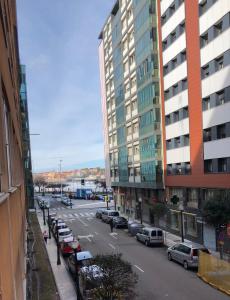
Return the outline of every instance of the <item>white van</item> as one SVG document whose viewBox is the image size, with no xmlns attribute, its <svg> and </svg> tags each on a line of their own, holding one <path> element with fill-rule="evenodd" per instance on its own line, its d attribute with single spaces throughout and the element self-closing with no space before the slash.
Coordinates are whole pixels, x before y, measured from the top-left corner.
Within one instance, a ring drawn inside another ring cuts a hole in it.
<svg viewBox="0 0 230 300">
<path fill-rule="evenodd" d="M 114 210 L 103 210 L 102 213 L 102 221 L 108 223 L 109 223 L 109 222 L 113 217 L 117 217 L 119 216 L 119 212 Z"/>
<path fill-rule="evenodd" d="M 72 232 L 68 227 L 66 228 L 60 229 L 58 230 L 59 238 L 59 242 L 60 242 L 69 237 L 73 236 Z"/>
<path fill-rule="evenodd" d="M 136 235 L 136 239 L 139 241 L 143 242 L 147 246 L 149 246 L 155 244 L 163 245 L 164 243 L 164 239 L 163 232 L 160 228 L 152 227 L 145 227 L 139 231 Z"/>
</svg>

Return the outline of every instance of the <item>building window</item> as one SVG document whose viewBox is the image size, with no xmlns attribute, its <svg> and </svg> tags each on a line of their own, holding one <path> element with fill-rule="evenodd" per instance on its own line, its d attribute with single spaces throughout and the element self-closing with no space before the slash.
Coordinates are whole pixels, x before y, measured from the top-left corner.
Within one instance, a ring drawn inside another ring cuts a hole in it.
<svg viewBox="0 0 230 300">
<path fill-rule="evenodd" d="M 184 135 L 184 146 L 188 146 L 189 144 L 189 135 Z"/>
<path fill-rule="evenodd" d="M 168 116 L 165 116 L 165 121 L 166 125 L 170 125 L 171 121 L 170 123 L 170 115 L 166 115 Z"/>
<path fill-rule="evenodd" d="M 182 90 L 183 90 L 187 89 L 188 85 L 187 80 L 187 78 L 186 78 L 182 80 Z"/>
<path fill-rule="evenodd" d="M 165 14 L 161 16 L 161 21 L 162 25 L 164 25 L 166 21 L 166 15 Z"/>
<path fill-rule="evenodd" d="M 164 51 L 167 47 L 167 40 L 166 40 L 162 42 L 162 47 Z"/>
<path fill-rule="evenodd" d="M 207 97 L 203 99 L 203 110 L 207 110 L 210 109 L 210 97 Z"/>
<path fill-rule="evenodd" d="M 204 169 L 206 173 L 210 173 L 213 172 L 213 163 L 212 159 L 207 159 L 209 160 L 204 160 Z"/>
<path fill-rule="evenodd" d="M 173 120 L 174 122 L 178 122 L 179 120 L 179 111 L 175 111 L 173 114 Z"/>
<path fill-rule="evenodd" d="M 223 22 L 222 21 L 218 23 L 219 24 L 214 25 L 214 32 L 216 38 L 218 36 L 222 33 L 223 29 Z"/>
<path fill-rule="evenodd" d="M 202 67 L 202 78 L 205 78 L 209 76 L 209 65 L 205 65 L 207 66 Z"/>
<path fill-rule="evenodd" d="M 179 231 L 179 213 L 174 211 L 171 211 L 171 223 L 170 221 L 171 225 L 171 229 Z"/>
<path fill-rule="evenodd" d="M 140 167 L 135 167 L 134 170 L 134 175 L 136 176 L 140 176 Z"/>
<path fill-rule="evenodd" d="M 206 12 L 207 8 L 207 0 L 203 0 L 199 5 L 200 15 L 201 15 Z"/>
<path fill-rule="evenodd" d="M 174 140 L 175 148 L 179 148 L 181 146 L 180 137 L 176 137 Z"/>
<path fill-rule="evenodd" d="M 167 175 L 171 175 L 172 173 L 172 164 L 168 164 L 167 167 Z"/>
<path fill-rule="evenodd" d="M 217 128 L 217 139 L 221 139 L 226 138 L 226 125 L 224 124 L 220 125 L 218 125 Z"/>
<path fill-rule="evenodd" d="M 176 95 L 178 92 L 178 84 L 177 84 L 173 86 L 173 95 Z"/>
<path fill-rule="evenodd" d="M 175 4 L 172 4 L 169 8 L 169 13 L 171 17 L 174 13 L 175 11 Z"/>
<path fill-rule="evenodd" d="M 170 35 L 171 41 L 172 44 L 176 39 L 176 32 L 172 32 Z"/>
<path fill-rule="evenodd" d="M 186 59 L 186 50 L 182 52 L 181 53 L 181 63 L 185 61 Z"/>
<path fill-rule="evenodd" d="M 186 218 L 187 227 L 186 225 L 187 230 L 187 234 L 188 234 L 194 237 L 197 237 L 197 224 L 195 215 L 193 215 L 185 214 Z"/>
<path fill-rule="evenodd" d="M 224 57 L 222 56 L 217 59 L 215 59 L 216 71 L 223 69 L 224 65 Z"/>
<path fill-rule="evenodd" d="M 191 173 L 191 166 L 190 162 L 185 162 L 184 174 L 185 173 L 187 175 Z"/>
<path fill-rule="evenodd" d="M 172 140 L 170 139 L 166 141 L 166 146 L 167 150 L 170 150 L 172 147 Z"/>
<path fill-rule="evenodd" d="M 168 72 L 168 68 L 169 70 L 168 65 L 165 65 L 163 68 L 163 72 L 165 76 Z"/>
<path fill-rule="evenodd" d="M 169 97 L 169 90 L 166 90 L 164 93 L 164 97 L 166 101 Z"/>
<path fill-rule="evenodd" d="M 220 92 L 216 93 L 217 98 L 216 99 L 216 105 L 221 105 L 225 103 L 224 90 L 221 91 L 218 91 Z"/>
<path fill-rule="evenodd" d="M 207 128 L 209 129 L 204 129 L 203 132 L 203 138 L 204 142 L 212 141 L 211 140 L 211 128 Z"/>
<path fill-rule="evenodd" d="M 177 65 L 177 57 L 173 59 L 172 62 L 172 68 L 174 69 Z"/>
<path fill-rule="evenodd" d="M 218 172 L 227 172 L 227 158 L 219 158 L 218 161 Z"/>
<path fill-rule="evenodd" d="M 179 25 L 180 27 L 179 26 L 180 29 L 180 33 L 182 34 L 185 30 L 185 22 L 183 22 Z"/>
<path fill-rule="evenodd" d="M 188 107 L 184 107 L 182 110 L 183 114 L 183 118 L 188 118 Z"/>
<path fill-rule="evenodd" d="M 202 47 L 203 47 L 207 45 L 208 43 L 208 33 L 203 34 L 200 38 L 201 46 Z"/>
</svg>

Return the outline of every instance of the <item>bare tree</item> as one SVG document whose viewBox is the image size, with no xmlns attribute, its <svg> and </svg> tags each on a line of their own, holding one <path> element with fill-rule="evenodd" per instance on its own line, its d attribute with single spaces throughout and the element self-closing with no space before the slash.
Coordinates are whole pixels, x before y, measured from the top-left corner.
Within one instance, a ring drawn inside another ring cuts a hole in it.
<svg viewBox="0 0 230 300">
<path fill-rule="evenodd" d="M 35 185 L 38 186 L 39 190 L 39 194 L 41 190 L 41 186 L 42 187 L 44 188 L 47 184 L 47 182 L 45 178 L 41 175 L 34 175 L 34 179 L 33 180 Z"/>
<path fill-rule="evenodd" d="M 102 276 L 95 277 L 92 273 L 88 273 L 83 276 L 86 283 L 87 281 L 87 285 L 92 287 L 91 292 L 93 299 L 108 300 L 122 299 L 123 300 L 134 299 L 136 295 L 134 289 L 137 282 L 137 274 L 133 272 L 132 267 L 130 263 L 122 260 L 122 254 L 114 254 L 110 255 L 98 255 L 94 258 L 92 264 L 98 266 L 102 272 Z"/>
</svg>

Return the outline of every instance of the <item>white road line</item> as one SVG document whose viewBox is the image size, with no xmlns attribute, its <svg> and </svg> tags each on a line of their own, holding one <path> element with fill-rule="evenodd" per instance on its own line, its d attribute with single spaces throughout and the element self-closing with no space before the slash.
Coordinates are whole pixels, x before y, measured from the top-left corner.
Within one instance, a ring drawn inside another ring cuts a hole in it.
<svg viewBox="0 0 230 300">
<path fill-rule="evenodd" d="M 71 219 L 73 216 L 73 214 L 68 214 L 68 215 Z"/>
<path fill-rule="evenodd" d="M 113 249 L 115 250 L 117 248 L 115 246 L 109 243 L 108 245 Z"/>
<path fill-rule="evenodd" d="M 86 212 L 85 215 L 90 216 L 90 214 Z"/>
<path fill-rule="evenodd" d="M 91 212 L 90 215 L 94 215 L 95 214 Z"/>
<path fill-rule="evenodd" d="M 79 218 L 78 220 L 85 226 L 88 227 L 88 223 L 87 225 L 83 220 Z"/>
<path fill-rule="evenodd" d="M 144 273 L 144 269 L 143 271 L 139 266 L 135 265 L 134 265 L 137 269 Z"/>
<path fill-rule="evenodd" d="M 84 214 L 80 213 L 79 212 L 80 216 L 84 216 Z"/>
<path fill-rule="evenodd" d="M 75 216 L 78 217 L 79 217 L 78 214 L 74 213 Z"/>
<path fill-rule="evenodd" d="M 115 239 L 117 239 L 117 237 L 113 235 L 110 235 Z"/>
<path fill-rule="evenodd" d="M 68 216 L 65 214 L 63 214 L 63 217 L 67 218 Z"/>
</svg>

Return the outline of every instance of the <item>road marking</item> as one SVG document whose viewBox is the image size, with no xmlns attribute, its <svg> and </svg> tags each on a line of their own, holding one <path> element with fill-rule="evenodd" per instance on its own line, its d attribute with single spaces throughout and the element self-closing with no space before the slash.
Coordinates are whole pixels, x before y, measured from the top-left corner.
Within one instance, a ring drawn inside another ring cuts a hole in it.
<svg viewBox="0 0 230 300">
<path fill-rule="evenodd" d="M 80 213 L 79 212 L 80 216 L 84 216 L 84 214 Z"/>
<path fill-rule="evenodd" d="M 63 217 L 67 218 L 68 216 L 65 214 L 63 214 Z"/>
<path fill-rule="evenodd" d="M 97 235 L 100 233 L 96 232 L 94 233 Z"/>
<path fill-rule="evenodd" d="M 91 212 L 90 215 L 94 215 L 95 214 Z"/>
<path fill-rule="evenodd" d="M 139 266 L 135 265 L 134 265 L 136 268 L 142 272 L 144 272 L 144 270 L 142 270 Z"/>
<path fill-rule="evenodd" d="M 91 238 L 93 238 L 93 235 L 91 234 L 84 236 L 78 236 L 79 239 L 86 238 L 88 241 L 92 242 Z"/>
<path fill-rule="evenodd" d="M 73 214 L 68 214 L 68 215 L 70 218 L 73 217 Z"/>
<path fill-rule="evenodd" d="M 113 249 L 115 250 L 117 248 L 115 246 L 109 243 L 108 245 Z"/>
<path fill-rule="evenodd" d="M 74 213 L 75 216 L 78 217 L 79 217 L 78 214 Z"/>
<path fill-rule="evenodd" d="M 90 216 L 90 214 L 86 212 L 85 215 Z"/>
<path fill-rule="evenodd" d="M 115 232 L 111 232 L 113 233 L 110 233 L 111 237 L 114 237 L 112 238 L 117 239 L 117 235 L 119 235 Z"/>
<path fill-rule="evenodd" d="M 83 220 L 79 218 L 78 220 L 85 226 L 88 227 L 88 223 L 87 225 Z"/>
</svg>

